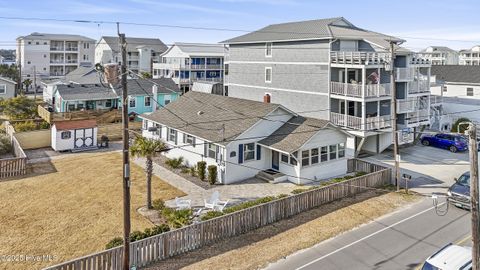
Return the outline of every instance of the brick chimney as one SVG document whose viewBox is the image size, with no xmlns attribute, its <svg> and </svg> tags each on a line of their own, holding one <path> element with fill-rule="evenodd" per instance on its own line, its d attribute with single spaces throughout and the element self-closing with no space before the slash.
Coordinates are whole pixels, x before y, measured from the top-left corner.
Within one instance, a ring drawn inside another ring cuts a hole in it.
<svg viewBox="0 0 480 270">
<path fill-rule="evenodd" d="M 266 103 L 270 103 L 271 102 L 271 98 L 270 94 L 265 94 L 263 98 L 263 102 Z"/>
</svg>

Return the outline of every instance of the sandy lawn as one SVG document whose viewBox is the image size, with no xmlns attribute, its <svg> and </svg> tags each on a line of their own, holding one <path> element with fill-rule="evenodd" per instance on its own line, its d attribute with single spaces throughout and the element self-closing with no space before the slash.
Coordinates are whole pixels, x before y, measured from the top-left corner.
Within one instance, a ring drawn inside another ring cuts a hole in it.
<svg viewBox="0 0 480 270">
<path fill-rule="evenodd" d="M 114 237 L 122 235 L 123 228 L 122 199 L 122 176 L 121 155 L 117 153 L 85 153 L 55 160 L 50 163 L 37 164 L 34 168 L 34 174 L 18 180 L 0 182 L 0 255 L 14 254 L 37 255 L 56 255 L 56 261 L 48 263 L 10 263 L 0 262 L 0 269 L 34 269 L 64 261 L 104 249 L 106 243 Z M 131 179 L 132 231 L 154 226 L 135 210 L 145 204 L 145 174 L 141 167 L 132 164 Z M 185 194 L 155 177 L 152 182 L 153 199 L 160 198 L 167 200 Z"/>
</svg>

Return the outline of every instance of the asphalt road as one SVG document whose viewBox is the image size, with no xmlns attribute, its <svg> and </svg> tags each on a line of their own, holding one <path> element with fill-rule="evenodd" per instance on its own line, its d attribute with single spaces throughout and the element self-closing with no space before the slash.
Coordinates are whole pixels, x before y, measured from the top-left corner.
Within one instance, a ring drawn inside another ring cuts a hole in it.
<svg viewBox="0 0 480 270">
<path fill-rule="evenodd" d="M 381 218 L 351 231 L 321 243 L 311 248 L 292 255 L 269 266 L 269 270 L 312 269 L 417 269 L 423 260 L 448 243 L 454 243 L 462 245 L 471 245 L 470 231 L 470 212 L 450 206 L 447 213 L 441 217 L 446 204 L 439 206 L 439 214 L 432 207 L 432 199 L 426 198 L 410 207 Z"/>
<path fill-rule="evenodd" d="M 417 269 L 426 258 L 448 243 L 467 245 L 471 244 L 470 231 L 470 212 L 450 206 L 448 211 L 444 216 L 445 204 L 441 205 L 437 211 L 432 207 L 432 198 L 424 198 L 422 201 L 346 233 L 321 243 L 313 247 L 292 255 L 275 263 L 270 265 L 267 269 L 359 269 Z M 402 172 L 412 175 L 412 180 L 409 184 L 414 191 L 426 195 L 435 194 L 445 194 L 448 187 L 454 183 L 453 179 L 469 169 L 468 158 L 468 153 L 454 153 L 441 149 L 419 145 L 400 150 Z M 389 166 L 393 166 L 393 154 L 387 151 L 378 155 L 366 158 L 369 161 Z M 439 203 L 445 202 L 445 197 L 439 197 Z"/>
</svg>

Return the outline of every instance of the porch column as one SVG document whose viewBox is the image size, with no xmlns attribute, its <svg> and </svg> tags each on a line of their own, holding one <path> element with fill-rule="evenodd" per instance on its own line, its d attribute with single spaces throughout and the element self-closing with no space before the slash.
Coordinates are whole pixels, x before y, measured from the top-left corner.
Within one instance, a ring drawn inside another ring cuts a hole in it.
<svg viewBox="0 0 480 270">
<path fill-rule="evenodd" d="M 379 66 L 377 69 L 378 78 L 377 81 L 377 95 L 378 97 L 380 96 L 380 92 L 381 76 L 381 70 Z"/>
<path fill-rule="evenodd" d="M 344 104 L 344 118 L 343 122 L 345 127 L 349 126 L 347 125 L 348 111 L 348 101 L 345 99 L 343 100 Z M 341 104 L 340 106 L 341 100 L 339 100 L 339 107 L 341 110 Z"/>
<path fill-rule="evenodd" d="M 361 129 L 364 130 L 366 129 L 366 103 L 364 99 L 361 103 L 362 108 L 361 125 Z"/>
<path fill-rule="evenodd" d="M 362 98 L 364 99 L 366 95 L 365 91 L 366 85 L 366 68 L 364 65 L 362 68 Z"/>
<path fill-rule="evenodd" d="M 348 87 L 347 85 L 348 83 L 348 69 L 349 68 L 345 67 L 344 74 L 344 95 L 346 95 L 348 90 L 347 91 Z"/>
</svg>

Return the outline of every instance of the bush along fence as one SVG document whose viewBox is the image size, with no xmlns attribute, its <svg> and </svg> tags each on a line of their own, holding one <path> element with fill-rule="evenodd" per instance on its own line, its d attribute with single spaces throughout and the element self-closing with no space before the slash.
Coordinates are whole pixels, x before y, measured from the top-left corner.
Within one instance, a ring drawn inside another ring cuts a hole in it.
<svg viewBox="0 0 480 270">
<path fill-rule="evenodd" d="M 0 179 L 3 178 L 12 177 L 26 174 L 26 168 L 27 158 L 25 153 L 20 144 L 13 134 L 14 133 L 13 128 L 8 122 L 5 123 L 6 129 L 6 133 L 9 137 L 11 142 L 12 148 L 13 153 L 15 157 L 11 158 L 0 159 Z"/>
<path fill-rule="evenodd" d="M 282 196 L 274 200 L 248 208 L 214 218 L 134 242 L 130 243 L 130 260 L 131 266 L 142 267 L 157 261 L 162 260 L 206 246 L 214 242 L 236 236 L 293 216 L 325 204 L 366 191 L 370 187 L 378 187 L 390 183 L 391 169 L 352 158 L 348 164 L 349 172 L 362 171 L 368 173 L 345 181 L 314 189 L 298 194 L 286 197 Z M 121 268 L 123 247 L 117 247 L 46 268 L 50 270 L 82 270 L 117 269 Z"/>
</svg>

